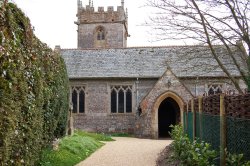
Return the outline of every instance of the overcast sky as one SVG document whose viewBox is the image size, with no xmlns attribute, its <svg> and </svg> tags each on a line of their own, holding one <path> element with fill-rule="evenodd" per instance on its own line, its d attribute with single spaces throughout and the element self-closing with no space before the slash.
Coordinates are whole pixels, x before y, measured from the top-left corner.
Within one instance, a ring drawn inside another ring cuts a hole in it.
<svg viewBox="0 0 250 166">
<path fill-rule="evenodd" d="M 76 16 L 77 8 L 77 0 L 11 0 L 14 2 L 23 10 L 26 15 L 30 18 L 31 22 L 35 29 L 35 33 L 39 38 L 41 40 L 46 43 L 53 49 L 55 45 L 59 45 L 63 48 L 77 48 L 77 35 L 76 31 L 77 27 L 73 22 L 77 20 Z M 125 6 L 128 10 L 128 18 L 129 34 L 132 36 L 128 38 L 128 47 L 137 46 L 155 46 L 170 45 L 173 43 L 162 42 L 152 42 L 156 40 L 155 36 L 150 35 L 150 27 L 141 26 L 149 17 L 152 12 L 149 8 L 144 7 L 147 0 L 125 0 Z M 121 6 L 121 0 L 94 0 L 94 6 L 96 11 L 98 6 L 104 6 L 106 11 L 106 6 L 115 6 L 115 11 L 117 6 Z M 82 0 L 83 6 L 88 4 L 89 0 Z"/>
</svg>

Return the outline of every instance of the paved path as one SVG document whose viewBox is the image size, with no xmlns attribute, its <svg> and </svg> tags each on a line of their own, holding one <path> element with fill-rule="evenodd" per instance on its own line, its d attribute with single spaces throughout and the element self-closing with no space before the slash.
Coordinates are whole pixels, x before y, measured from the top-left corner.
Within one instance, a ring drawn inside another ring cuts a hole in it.
<svg viewBox="0 0 250 166">
<path fill-rule="evenodd" d="M 171 143 L 171 140 L 160 140 L 142 139 L 134 138 L 118 137 L 114 137 L 115 141 L 107 142 L 103 147 L 98 150 L 85 160 L 77 165 L 78 166 L 154 166 L 156 163 L 157 156 L 165 147 Z"/>
</svg>

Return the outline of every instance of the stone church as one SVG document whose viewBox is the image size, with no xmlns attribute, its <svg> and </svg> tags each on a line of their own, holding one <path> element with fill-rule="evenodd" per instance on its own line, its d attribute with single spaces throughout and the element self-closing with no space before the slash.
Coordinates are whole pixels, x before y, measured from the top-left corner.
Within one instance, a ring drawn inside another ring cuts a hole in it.
<svg viewBox="0 0 250 166">
<path fill-rule="evenodd" d="M 207 46 L 177 46 L 155 47 L 127 47 L 128 27 L 128 16 L 124 6 L 123 0 L 116 10 L 112 7 L 107 7 L 107 10 L 100 6 L 96 12 L 91 2 L 83 8 L 82 2 L 78 0 L 77 20 L 75 23 L 78 27 L 78 49 L 61 49 L 58 45 L 56 48 L 61 54 L 64 59 L 66 64 L 70 82 L 70 99 L 73 105 L 74 121 L 74 127 L 89 131 L 110 133 L 115 132 L 132 133 L 139 137 L 148 137 L 155 138 L 168 136 L 169 124 L 182 123 L 182 116 L 185 103 L 190 99 L 199 95 L 219 93 L 234 88 L 231 82 L 216 62 L 212 57 L 210 50 Z M 227 56 L 223 47 L 219 46 L 215 49 L 220 55 L 220 59 L 226 66 L 228 71 L 239 81 L 242 88 L 245 88 L 245 84 L 241 79 L 239 72 L 231 59 Z M 239 54 L 236 49 L 235 54 Z"/>
</svg>

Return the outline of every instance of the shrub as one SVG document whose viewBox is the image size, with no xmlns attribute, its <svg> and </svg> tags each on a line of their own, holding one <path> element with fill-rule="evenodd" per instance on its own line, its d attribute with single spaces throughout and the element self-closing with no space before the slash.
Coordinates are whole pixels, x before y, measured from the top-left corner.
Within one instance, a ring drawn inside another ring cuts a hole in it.
<svg viewBox="0 0 250 166">
<path fill-rule="evenodd" d="M 175 126 L 171 126 L 173 129 L 171 133 L 170 133 L 172 140 L 173 138 L 173 142 L 170 147 L 174 150 L 174 154 L 173 159 L 175 160 L 179 160 L 183 165 L 190 166 L 205 166 L 212 165 L 212 161 L 216 156 L 216 151 L 212 150 L 209 144 L 202 141 L 202 142 L 195 141 L 191 142 L 186 134 L 184 134 L 183 129 L 181 125 L 177 125 Z"/>
<path fill-rule="evenodd" d="M 226 151 L 227 156 L 226 159 L 226 165 L 229 166 L 250 166 L 250 161 L 244 161 L 244 157 L 243 154 L 232 154 Z"/>
<path fill-rule="evenodd" d="M 0 6 L 0 94 L 0 165 L 34 165 L 35 160 L 37 160 L 42 149 L 56 137 L 64 136 L 68 109 L 68 80 L 64 63 L 60 55 L 54 52 L 38 39 L 34 36 L 33 31 L 28 18 L 24 14 L 14 3 L 8 3 Z"/>
</svg>

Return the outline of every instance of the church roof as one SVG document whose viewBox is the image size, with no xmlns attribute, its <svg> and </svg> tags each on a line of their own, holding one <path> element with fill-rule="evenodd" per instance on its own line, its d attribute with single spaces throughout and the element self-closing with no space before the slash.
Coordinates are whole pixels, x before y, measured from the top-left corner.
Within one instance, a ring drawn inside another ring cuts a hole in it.
<svg viewBox="0 0 250 166">
<path fill-rule="evenodd" d="M 170 46 L 168 47 L 152 47 L 130 48 L 102 49 L 91 49 L 87 50 L 71 49 L 61 49 L 61 53 L 66 63 L 68 74 L 70 79 L 85 78 L 133 78 L 137 77 L 142 78 L 149 78 L 154 77 L 159 78 L 166 70 L 168 66 L 170 67 L 177 77 L 222 77 L 226 76 L 216 61 L 212 56 L 210 49 L 206 46 Z M 230 73 L 235 76 L 239 76 L 239 73 L 236 67 L 232 62 L 228 55 L 225 55 L 226 50 L 219 46 L 215 48 L 220 57 L 219 57 Z M 239 59 L 240 59 L 240 56 L 235 56 Z"/>
</svg>

